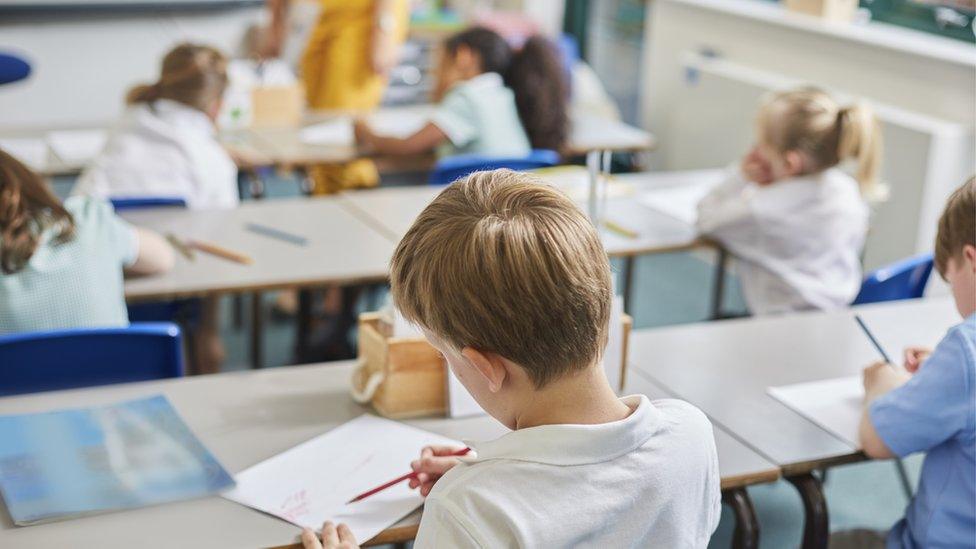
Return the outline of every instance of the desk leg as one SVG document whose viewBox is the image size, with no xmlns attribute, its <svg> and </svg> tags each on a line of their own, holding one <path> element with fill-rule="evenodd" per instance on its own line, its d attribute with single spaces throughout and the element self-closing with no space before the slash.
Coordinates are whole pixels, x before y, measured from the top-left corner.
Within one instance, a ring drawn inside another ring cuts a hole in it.
<svg viewBox="0 0 976 549">
<path fill-rule="evenodd" d="M 623 258 L 621 293 L 625 313 L 632 314 L 631 304 L 630 300 L 632 292 L 634 268 L 636 259 L 632 254 Z"/>
<path fill-rule="evenodd" d="M 309 289 L 298 290 L 298 303 L 295 352 L 295 358 L 299 361 L 304 361 L 304 357 L 308 355 L 308 348 L 310 333 L 312 326 L 312 317 L 313 291 Z"/>
<path fill-rule="evenodd" d="M 599 229 L 599 193 L 598 193 L 601 168 L 602 151 L 594 150 L 586 153 L 586 164 L 588 172 L 589 186 L 587 203 L 588 213 L 592 223 Z"/>
<path fill-rule="evenodd" d="M 303 168 L 297 169 L 299 181 L 300 190 L 304 196 L 312 196 L 314 188 L 314 183 L 311 179 L 307 169 Z"/>
<path fill-rule="evenodd" d="M 732 549 L 757 549 L 759 545 L 759 538 L 760 528 L 755 511 L 745 488 L 736 488 L 723 492 L 723 501 L 732 509 L 735 516 L 735 527 L 732 542 Z"/>
<path fill-rule="evenodd" d="M 803 539 L 801 547 L 805 549 L 827 549 L 829 534 L 829 518 L 826 500 L 822 488 L 821 482 L 810 473 L 785 478 L 798 490 L 803 502 L 805 515 Z"/>
<path fill-rule="evenodd" d="M 722 310 L 724 298 L 724 290 L 726 279 L 726 269 L 728 258 L 728 252 L 722 247 L 718 247 L 716 255 L 716 262 L 714 274 L 714 281 L 712 289 L 711 304 L 711 320 L 719 320 L 722 316 Z"/>
<path fill-rule="evenodd" d="M 251 296 L 251 347 L 250 352 L 251 364 L 253 369 L 259 369 L 263 367 L 263 342 L 264 322 L 262 292 L 253 292 Z"/>
</svg>

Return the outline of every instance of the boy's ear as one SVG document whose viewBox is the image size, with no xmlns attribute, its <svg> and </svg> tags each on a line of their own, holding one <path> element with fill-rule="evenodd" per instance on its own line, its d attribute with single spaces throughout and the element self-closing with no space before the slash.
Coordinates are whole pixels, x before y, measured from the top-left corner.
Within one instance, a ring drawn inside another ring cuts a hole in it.
<svg viewBox="0 0 976 549">
<path fill-rule="evenodd" d="M 468 360 L 479 374 L 484 377 L 488 384 L 488 388 L 492 393 L 496 393 L 501 389 L 507 375 L 507 371 L 504 363 L 500 356 L 490 353 L 486 353 L 470 347 L 466 347 L 461 351 L 461 355 Z"/>
<path fill-rule="evenodd" d="M 963 256 L 968 264 L 969 268 L 976 272 L 976 247 L 966 244 L 963 248 Z"/>
</svg>

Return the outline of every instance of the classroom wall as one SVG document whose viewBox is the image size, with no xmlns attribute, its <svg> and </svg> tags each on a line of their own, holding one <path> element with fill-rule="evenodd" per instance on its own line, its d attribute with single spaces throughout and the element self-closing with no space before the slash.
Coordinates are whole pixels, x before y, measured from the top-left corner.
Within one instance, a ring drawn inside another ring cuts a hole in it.
<svg viewBox="0 0 976 549">
<path fill-rule="evenodd" d="M 155 79 L 162 55 L 177 42 L 191 40 L 208 43 L 229 52 L 239 51 L 245 29 L 262 17 L 263 9 L 259 7 L 229 7 L 204 11 L 173 10 L 111 14 L 105 12 L 60 14 L 4 15 L 0 20 L 0 50 L 19 52 L 31 61 L 34 72 L 29 80 L 0 88 L 0 129 L 42 126 L 79 126 L 109 122 L 120 113 L 125 92 L 134 84 Z"/>
</svg>

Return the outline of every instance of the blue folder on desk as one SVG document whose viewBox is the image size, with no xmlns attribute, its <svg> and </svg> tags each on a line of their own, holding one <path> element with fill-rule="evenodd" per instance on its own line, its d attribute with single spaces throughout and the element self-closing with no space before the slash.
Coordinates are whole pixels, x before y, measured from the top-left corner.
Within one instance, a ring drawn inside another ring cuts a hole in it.
<svg viewBox="0 0 976 549">
<path fill-rule="evenodd" d="M 14 524 L 25 525 L 89 514 L 199 497 L 219 492 L 234 485 L 232 478 L 188 428 L 163 395 L 108 406 L 33 414 L 0 416 L 0 489 Z"/>
</svg>

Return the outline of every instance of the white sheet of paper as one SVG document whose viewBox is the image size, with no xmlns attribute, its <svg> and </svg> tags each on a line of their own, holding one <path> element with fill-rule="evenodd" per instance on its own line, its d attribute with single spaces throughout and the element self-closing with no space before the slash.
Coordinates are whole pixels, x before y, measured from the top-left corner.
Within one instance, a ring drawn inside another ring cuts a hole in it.
<svg viewBox="0 0 976 549">
<path fill-rule="evenodd" d="M 640 203 L 653 209 L 671 216 L 689 224 L 694 224 L 697 220 L 697 205 L 708 193 L 714 185 L 710 184 L 690 184 L 658 189 L 641 193 L 638 199 Z"/>
<path fill-rule="evenodd" d="M 603 356 L 603 364 L 607 378 L 614 391 L 619 393 L 621 389 L 621 367 L 624 349 L 622 317 L 624 312 L 623 297 L 615 294 L 612 301 L 608 338 L 608 343 Z"/>
<path fill-rule="evenodd" d="M 251 467 L 236 475 L 237 487 L 223 494 L 225 498 L 278 517 L 297 525 L 318 531 L 325 520 L 347 523 L 358 541 L 363 542 L 370 539 L 420 506 L 423 501 L 418 492 L 409 488 L 405 481 L 356 503 L 346 504 L 349 500 L 362 493 L 408 472 L 410 461 L 417 458 L 424 446 L 432 444 L 463 446 L 460 442 L 396 422 L 370 415 L 363 415 L 332 430 Z"/>
<path fill-rule="evenodd" d="M 35 171 L 42 170 L 47 163 L 49 150 L 47 145 L 42 139 L 36 138 L 6 138 L 0 140 L 0 148 L 10 154 Z"/>
<path fill-rule="evenodd" d="M 348 118 L 342 118 L 307 126 L 300 131 L 300 138 L 303 143 L 317 145 L 346 146 L 352 145 L 354 141 L 354 137 L 352 125 L 352 120 Z"/>
<path fill-rule="evenodd" d="M 767 393 L 801 415 L 856 447 L 860 447 L 858 440 L 858 428 L 862 411 L 862 405 L 864 394 L 861 376 L 856 376 L 828 379 L 785 386 L 768 388 Z"/>
<path fill-rule="evenodd" d="M 401 138 L 409 137 L 426 125 L 430 118 L 431 113 L 423 110 L 392 110 L 388 111 L 379 111 L 373 114 L 367 119 L 372 130 L 378 135 Z"/>
<path fill-rule="evenodd" d="M 93 129 L 91 130 L 74 130 L 52 131 L 47 134 L 47 141 L 52 151 L 64 162 L 81 164 L 86 163 L 99 154 L 107 141 L 108 133 L 103 130 Z"/>
</svg>

